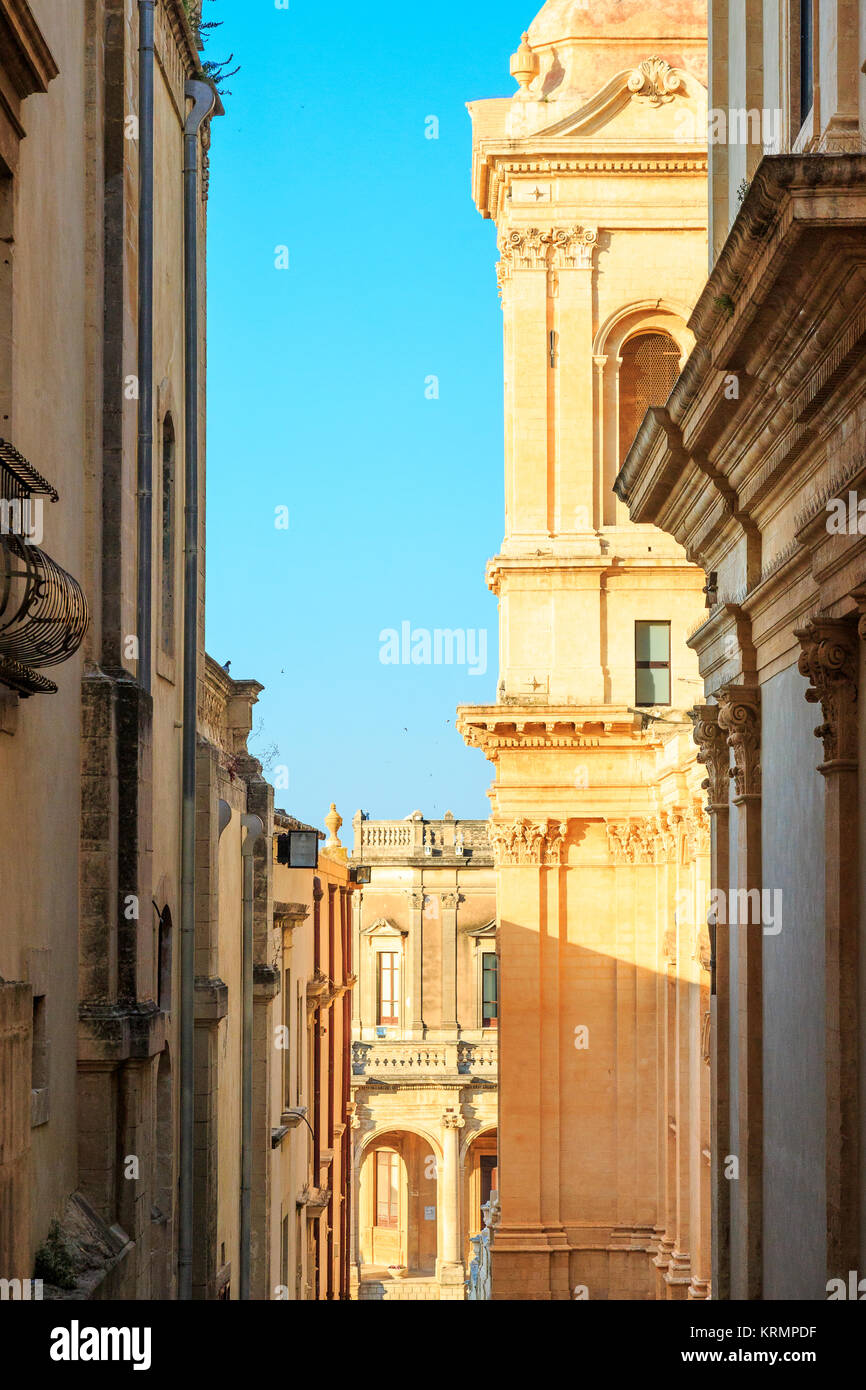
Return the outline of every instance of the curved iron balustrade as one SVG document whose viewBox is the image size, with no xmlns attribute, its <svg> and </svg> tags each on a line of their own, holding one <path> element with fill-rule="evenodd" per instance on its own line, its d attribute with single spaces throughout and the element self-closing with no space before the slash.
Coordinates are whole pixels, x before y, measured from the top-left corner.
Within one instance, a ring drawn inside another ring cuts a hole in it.
<svg viewBox="0 0 866 1390">
<path fill-rule="evenodd" d="M 72 657 L 81 645 L 89 622 L 87 602 L 79 583 L 44 552 L 15 535 L 0 535 L 0 658 L 37 668 L 59 664 Z"/>
</svg>

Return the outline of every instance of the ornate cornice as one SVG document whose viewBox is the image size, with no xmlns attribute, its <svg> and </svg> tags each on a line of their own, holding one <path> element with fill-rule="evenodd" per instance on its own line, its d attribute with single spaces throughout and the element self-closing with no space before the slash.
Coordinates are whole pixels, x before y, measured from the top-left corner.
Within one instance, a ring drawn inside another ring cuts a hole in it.
<svg viewBox="0 0 866 1390">
<path fill-rule="evenodd" d="M 727 743 L 734 755 L 734 764 L 729 775 L 735 781 L 737 798 L 761 796 L 761 770 L 760 759 L 761 737 L 760 712 L 760 691 L 758 687 L 746 687 L 732 684 L 724 687 L 717 694 L 719 713 L 719 726 L 727 736 Z"/>
<path fill-rule="evenodd" d="M 711 813 L 728 807 L 729 800 L 730 768 L 729 748 L 724 730 L 719 726 L 719 705 L 698 705 L 689 713 L 693 723 L 693 739 L 699 750 L 697 761 L 707 769 L 708 775 L 701 787 L 708 792 L 707 811 Z"/>
<path fill-rule="evenodd" d="M 823 740 L 825 763 L 847 762 L 853 764 L 857 761 L 858 730 L 857 711 L 858 685 L 858 631 L 853 622 L 819 618 L 810 619 L 805 627 L 794 632 L 802 648 L 797 670 L 811 682 L 805 696 L 808 703 L 821 703 L 824 721 L 814 732 Z"/>
<path fill-rule="evenodd" d="M 497 867 L 512 865 L 561 865 L 568 824 L 520 818 L 511 823 L 491 823 L 490 835 Z"/>
</svg>

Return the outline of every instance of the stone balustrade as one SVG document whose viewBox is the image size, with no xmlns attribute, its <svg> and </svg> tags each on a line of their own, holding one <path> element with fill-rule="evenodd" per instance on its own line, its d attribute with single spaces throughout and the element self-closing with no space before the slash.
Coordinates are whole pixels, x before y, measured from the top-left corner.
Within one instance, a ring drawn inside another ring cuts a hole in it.
<svg viewBox="0 0 866 1390">
<path fill-rule="evenodd" d="M 496 1042 L 474 1043 L 462 1042 L 426 1043 L 398 1040 L 355 1042 L 353 1046 L 353 1072 L 355 1076 L 404 1082 L 407 1078 L 438 1081 L 447 1076 L 471 1076 L 487 1081 L 496 1082 L 498 1073 L 498 1048 Z"/>
</svg>

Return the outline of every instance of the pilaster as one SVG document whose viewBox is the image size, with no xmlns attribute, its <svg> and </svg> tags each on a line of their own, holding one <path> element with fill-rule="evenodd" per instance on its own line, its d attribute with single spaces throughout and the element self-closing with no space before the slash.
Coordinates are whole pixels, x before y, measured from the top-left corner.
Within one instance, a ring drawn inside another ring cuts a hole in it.
<svg viewBox="0 0 866 1390">
<path fill-rule="evenodd" d="M 731 1151 L 730 1113 L 730 1030 L 731 1002 L 730 939 L 727 922 L 720 924 L 715 913 L 708 920 L 711 951 L 710 1019 L 711 1129 L 712 1288 L 716 1300 L 730 1299 L 730 1250 L 731 1184 L 725 1175 L 726 1157 Z M 692 712 L 694 742 L 699 747 L 698 762 L 707 769 L 707 777 L 702 785 L 707 794 L 706 808 L 711 825 L 711 891 L 727 891 L 730 878 L 730 751 L 725 733 L 719 722 L 719 705 L 697 705 Z"/>
<path fill-rule="evenodd" d="M 805 699 L 822 706 L 823 722 L 814 732 L 823 744 L 824 759 L 817 769 L 825 780 L 825 1001 L 827 1277 L 847 1279 L 849 1270 L 858 1269 L 860 1217 L 859 1178 L 859 818 L 857 701 L 859 668 L 858 629 L 853 622 L 815 618 L 795 633 L 802 647 L 797 669 L 811 682 Z M 866 616 L 860 616 L 859 636 L 866 636 Z"/>
<path fill-rule="evenodd" d="M 763 922 L 740 922 L 734 927 L 727 912 L 729 949 L 737 954 L 736 1032 L 737 1036 L 736 1139 L 738 1175 L 731 1188 L 731 1298 L 759 1300 L 762 1295 L 763 1127 L 762 1055 L 763 1039 Z M 752 902 L 747 894 L 762 890 L 760 724 L 760 689 L 756 686 L 730 684 L 718 691 L 719 723 L 735 760 L 729 774 L 735 785 L 737 857 L 736 889 L 739 901 Z M 726 904 L 730 895 L 722 884 Z"/>
</svg>

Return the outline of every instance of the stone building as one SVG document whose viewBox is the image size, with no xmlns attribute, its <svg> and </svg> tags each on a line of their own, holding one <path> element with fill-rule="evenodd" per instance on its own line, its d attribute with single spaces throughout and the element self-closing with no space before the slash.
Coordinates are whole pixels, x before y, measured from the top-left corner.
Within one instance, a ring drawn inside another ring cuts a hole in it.
<svg viewBox="0 0 866 1390">
<path fill-rule="evenodd" d="M 695 711 L 695 734 L 707 772 L 713 835 L 711 916 L 715 919 L 718 994 L 713 1035 L 717 1167 L 737 1163 L 737 1181 L 720 1171 L 714 1201 L 717 1296 L 768 1300 L 847 1297 L 852 1273 L 866 1269 L 866 1185 L 862 839 L 866 718 L 863 699 L 866 569 L 862 493 L 866 485 L 863 266 L 866 219 L 866 40 L 857 6 L 847 0 L 798 8 L 776 3 L 746 10 L 715 0 L 711 7 L 710 113 L 727 124 L 727 137 L 711 147 L 710 201 L 713 219 L 711 272 L 689 321 L 696 344 L 664 407 L 649 411 L 615 485 L 635 522 L 660 526 L 706 573 L 710 609 L 689 639 L 703 676 L 704 698 Z"/>
<path fill-rule="evenodd" d="M 86 635 L 73 584 L 4 525 L 0 611 L 2 910 L 0 976 L 22 983 L 14 1093 L 30 1097 L 25 1130 L 17 1108 L 12 1141 L 30 1197 L 13 1200 L 20 1228 L 0 1242 L 2 1273 L 28 1271 L 53 1222 L 59 1222 L 82 1257 L 82 1226 L 104 1233 L 100 1269 L 77 1268 L 81 1286 L 124 1296 L 158 1296 L 176 1285 L 163 1264 L 164 1242 L 177 1231 L 165 1203 L 178 1172 L 179 948 L 173 952 L 172 1007 L 160 1004 L 160 949 L 181 924 L 181 733 L 195 749 L 195 675 L 183 685 L 184 651 L 202 668 L 203 595 L 191 596 L 191 619 L 184 624 L 183 523 L 187 475 L 203 482 L 203 374 L 194 375 L 203 342 L 207 131 L 219 99 L 201 78 L 198 44 L 181 0 L 97 0 L 88 6 L 6 0 L 0 5 L 3 261 L 0 283 L 0 374 L 3 499 L 37 503 L 44 548 L 82 587 L 90 617 Z M 185 319 L 185 242 L 199 296 L 196 318 Z M 197 172 L 190 219 L 184 216 L 185 165 Z M 46 570 L 44 610 L 33 609 L 41 570 Z M 197 562 L 203 567 L 203 525 L 200 514 Z"/>
<path fill-rule="evenodd" d="M 282 971 L 271 946 L 284 935 L 274 918 L 273 793 L 246 744 L 259 683 L 235 680 L 204 653 L 204 344 L 209 122 L 221 103 L 202 75 L 195 3 L 180 0 L 0 1 L 0 697 L 0 1279 L 28 1279 L 35 1264 L 59 1296 L 136 1299 L 282 1297 L 285 1194 L 278 1171 L 282 1065 L 275 1057 Z M 73 1279 L 64 1278 L 47 1242 L 51 1234 L 72 1256 Z M 251 994 L 252 1032 L 244 1039 L 244 1001 Z"/>
<path fill-rule="evenodd" d="M 495 853 L 502 995 L 499 1118 L 501 1220 L 492 1247 L 493 1298 L 708 1298 L 710 1290 L 710 1080 L 706 1044 L 710 998 L 709 941 L 696 909 L 708 876 L 709 839 L 688 710 L 701 690 L 697 662 L 685 643 L 704 606 L 703 577 L 679 545 L 654 526 L 633 524 L 611 488 L 647 407 L 664 401 L 694 342 L 686 322 L 702 283 L 706 258 L 706 19 L 697 1 L 548 0 L 512 59 L 515 96 L 473 103 L 473 194 L 480 213 L 496 223 L 504 326 L 506 538 L 486 577 L 499 599 L 501 671 L 496 705 L 460 709 L 460 732 L 495 765 L 490 836 Z"/>
<path fill-rule="evenodd" d="M 361 1299 L 463 1299 L 471 1236 L 482 1228 L 481 1208 L 497 1188 L 498 967 L 493 859 L 485 822 L 456 820 L 450 812 L 440 821 L 426 821 L 418 810 L 402 821 L 375 821 L 356 814 L 351 866 L 360 886 L 353 899 L 353 967 L 357 975 L 352 1018 L 353 1053 L 352 1076 L 354 1146 L 352 1296 Z"/>
<path fill-rule="evenodd" d="M 330 836 L 320 850 L 316 870 L 288 865 L 287 836 L 310 834 L 312 829 L 277 811 L 274 828 L 274 935 L 272 958 L 280 961 L 280 1045 L 274 1054 L 280 1077 L 272 1105 L 274 1152 L 272 1186 L 276 1231 L 278 1198 L 282 1208 L 279 1226 L 282 1296 L 290 1299 L 317 1300 L 348 1299 L 350 1286 L 352 1177 L 351 1128 L 351 993 L 354 986 L 352 924 L 354 888 L 350 881 L 348 856 L 339 839 L 341 820 L 333 804 L 326 820 Z"/>
</svg>

